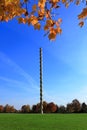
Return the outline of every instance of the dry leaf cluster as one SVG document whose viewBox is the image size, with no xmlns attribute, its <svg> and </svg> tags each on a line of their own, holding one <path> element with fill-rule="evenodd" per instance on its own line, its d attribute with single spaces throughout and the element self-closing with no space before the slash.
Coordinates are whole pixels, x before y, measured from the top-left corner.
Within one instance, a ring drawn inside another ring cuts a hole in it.
<svg viewBox="0 0 87 130">
<path fill-rule="evenodd" d="M 75 2 L 76 5 L 78 5 L 80 4 L 80 0 L 49 0 L 33 0 L 33 6 L 31 3 L 31 1 L 27 0 L 0 0 L 0 21 L 6 21 L 6 22 L 14 18 L 16 18 L 20 24 L 21 23 L 22 23 L 34 26 L 34 29 L 40 30 L 42 25 L 44 29 L 45 32 L 46 30 L 46 34 L 50 40 L 55 40 L 57 35 L 62 33 L 62 30 L 60 26 L 61 26 L 62 20 L 63 19 L 59 18 L 56 21 L 55 19 L 53 15 L 52 16 L 53 10 L 59 11 L 57 10 L 59 9 L 61 4 L 64 4 L 67 9 L 71 2 Z M 80 19 L 79 25 L 81 28 L 84 24 L 84 21 L 87 17 L 87 8 L 86 6 L 78 16 L 79 21 Z M 28 4 L 32 6 L 31 9 L 28 8 Z M 44 24 L 41 24 L 41 22 L 44 22 Z"/>
</svg>

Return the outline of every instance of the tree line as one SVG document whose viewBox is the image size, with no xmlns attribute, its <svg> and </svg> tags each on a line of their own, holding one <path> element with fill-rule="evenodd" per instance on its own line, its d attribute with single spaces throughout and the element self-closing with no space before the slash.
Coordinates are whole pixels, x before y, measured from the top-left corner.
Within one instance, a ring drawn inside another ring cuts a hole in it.
<svg viewBox="0 0 87 130">
<path fill-rule="evenodd" d="M 81 103 L 78 101 L 80 100 L 74 99 L 72 102 L 67 104 L 66 106 L 62 105 L 59 106 L 53 102 L 48 103 L 45 101 L 43 101 L 43 112 L 46 113 L 87 113 L 87 104 L 85 102 Z M 40 113 L 40 103 L 35 104 L 37 105 L 32 105 L 32 107 L 29 106 L 31 105 L 23 105 L 20 110 L 15 109 L 14 106 L 12 106 L 8 104 L 4 105 L 6 106 L 0 105 L 0 113 Z"/>
</svg>

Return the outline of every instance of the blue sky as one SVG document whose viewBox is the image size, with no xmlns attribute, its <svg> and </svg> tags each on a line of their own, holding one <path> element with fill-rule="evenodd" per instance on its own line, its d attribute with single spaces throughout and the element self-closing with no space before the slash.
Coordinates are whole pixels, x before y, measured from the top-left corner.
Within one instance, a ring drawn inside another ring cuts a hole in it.
<svg viewBox="0 0 87 130">
<path fill-rule="evenodd" d="M 62 35 L 58 36 L 56 40 L 53 42 L 49 41 L 48 38 L 43 36 L 44 35 L 44 31 L 43 30 L 39 31 L 34 31 L 33 27 L 29 27 L 26 25 L 20 24 L 20 25 L 14 20 L 7 23 L 0 23 L 0 104 L 4 105 L 8 103 L 8 104 L 13 105 L 17 108 L 19 109 L 22 105 L 27 104 L 31 104 L 29 105 L 35 104 L 39 102 L 39 48 L 42 47 L 43 51 L 43 92 L 44 90 L 43 98 L 45 101 L 50 102 L 52 101 L 59 105 L 65 105 L 70 102 L 74 99 L 76 98 L 81 102 L 86 102 L 87 104 L 87 30 L 86 25 L 82 28 L 81 29 L 78 25 L 79 21 L 77 19 L 77 14 L 81 12 L 81 7 L 77 7 L 72 5 L 67 9 L 66 10 L 63 6 L 60 10 L 59 17 L 62 17 L 63 19 L 62 27 L 63 31 Z"/>
</svg>

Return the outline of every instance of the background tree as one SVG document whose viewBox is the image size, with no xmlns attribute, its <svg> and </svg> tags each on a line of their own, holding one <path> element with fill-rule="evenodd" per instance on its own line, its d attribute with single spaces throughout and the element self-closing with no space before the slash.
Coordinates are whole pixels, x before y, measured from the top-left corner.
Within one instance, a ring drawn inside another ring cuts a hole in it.
<svg viewBox="0 0 87 130">
<path fill-rule="evenodd" d="M 52 102 L 50 103 L 45 102 L 47 101 L 43 101 L 43 112 L 46 113 L 52 113 L 57 112 L 58 107 L 57 106 L 57 105 Z M 36 113 L 40 113 L 40 103 L 36 103 L 38 104 L 32 106 L 32 112 Z"/>
<path fill-rule="evenodd" d="M 66 109 L 67 112 L 69 113 L 73 113 L 74 112 L 73 108 L 72 103 L 68 103 Z"/>
<path fill-rule="evenodd" d="M 32 112 L 37 113 L 41 112 L 40 111 L 40 103 L 36 103 L 38 104 L 32 106 Z M 47 102 L 45 101 L 43 101 L 43 112 L 46 113 L 47 111 Z"/>
<path fill-rule="evenodd" d="M 76 113 L 76 112 L 80 112 L 81 108 L 81 106 L 80 102 L 76 99 L 75 98 L 72 102 L 73 111 Z"/>
<path fill-rule="evenodd" d="M 32 0 L 34 1 L 26 0 L 0 0 L 0 21 L 7 21 L 12 19 L 16 17 L 16 19 L 20 22 L 18 23 L 22 23 L 34 26 L 34 28 L 40 30 L 41 26 L 42 25 L 43 25 L 44 31 L 46 31 L 46 36 L 47 34 L 49 39 L 54 40 L 56 38 L 57 34 L 61 34 L 62 32 L 62 30 L 60 26 L 62 21 L 62 19 L 58 17 L 54 17 L 53 13 L 56 9 L 56 12 L 60 11 L 57 9 L 61 8 L 62 4 L 67 8 L 72 2 L 76 4 L 76 5 L 80 5 L 81 3 L 81 1 L 79 0 L 37 0 L 39 1 Z M 85 0 L 84 1 L 84 7 L 82 11 L 78 16 L 78 18 L 80 21 L 79 25 L 82 27 L 84 25 L 84 21 L 87 17 L 87 6 L 86 8 L 87 1 Z M 40 23 L 42 22 L 45 24 L 42 24 Z M 55 14 L 56 16 L 56 13 Z"/>
<path fill-rule="evenodd" d="M 10 106 L 10 113 L 15 113 L 16 111 L 17 110 L 13 107 L 15 106 Z"/>
<path fill-rule="evenodd" d="M 67 112 L 72 113 L 77 113 L 81 111 L 81 106 L 80 102 L 76 99 L 75 99 L 71 102 L 73 103 L 68 103 L 67 106 Z"/>
<path fill-rule="evenodd" d="M 0 105 L 0 113 L 4 112 L 4 106 Z"/>
<path fill-rule="evenodd" d="M 52 102 L 47 104 L 46 112 L 49 113 L 53 113 L 57 112 L 58 108 L 57 105 Z"/>
<path fill-rule="evenodd" d="M 87 105 L 84 103 L 82 103 L 81 108 L 81 112 L 83 113 L 87 113 Z"/>
<path fill-rule="evenodd" d="M 11 106 L 7 104 L 4 106 L 4 112 L 7 113 L 12 113 L 16 112 L 16 108 L 15 110 L 14 106 Z"/>
<path fill-rule="evenodd" d="M 38 104 L 32 106 L 32 112 L 36 113 L 40 113 L 40 103 L 36 103 Z"/>
<path fill-rule="evenodd" d="M 48 103 L 45 101 L 43 101 L 43 107 L 44 113 L 87 113 L 87 105 L 84 101 L 82 104 L 78 101 L 80 100 L 75 99 L 70 103 L 68 103 L 66 107 L 63 105 L 59 106 L 57 105 L 53 102 Z M 30 105 L 24 105 L 20 108 L 22 109 L 17 110 L 14 108 L 15 107 L 8 104 L 4 105 L 6 106 L 0 105 L 0 113 L 4 112 L 5 113 L 17 113 L 15 112 L 19 113 L 23 112 L 21 113 L 32 113 L 30 112 L 35 113 L 40 113 L 40 103 L 37 103 L 35 106 L 34 104 L 30 110 Z"/>
<path fill-rule="evenodd" d="M 24 113 L 29 113 L 30 111 L 30 106 L 28 105 L 23 105 L 21 108 L 21 112 Z"/>
<path fill-rule="evenodd" d="M 4 108 L 4 112 L 6 113 L 10 113 L 10 105 L 6 104 Z"/>
<path fill-rule="evenodd" d="M 66 113 L 66 107 L 64 105 L 60 105 L 62 106 L 58 107 L 58 113 Z"/>
<path fill-rule="evenodd" d="M 47 104 L 49 104 L 45 101 L 43 101 L 43 112 L 46 113 L 47 111 Z"/>
<path fill-rule="evenodd" d="M 32 110 L 32 113 L 36 113 L 36 105 L 33 105 L 32 108 L 31 112 Z"/>
</svg>

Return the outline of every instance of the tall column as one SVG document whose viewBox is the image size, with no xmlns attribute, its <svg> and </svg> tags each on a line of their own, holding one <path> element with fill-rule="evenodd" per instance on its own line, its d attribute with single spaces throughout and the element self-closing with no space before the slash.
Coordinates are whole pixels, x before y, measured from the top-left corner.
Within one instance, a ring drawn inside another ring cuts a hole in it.
<svg viewBox="0 0 87 130">
<path fill-rule="evenodd" d="M 43 96 L 42 83 L 42 48 L 40 48 L 40 106 L 41 114 L 43 114 Z"/>
</svg>

